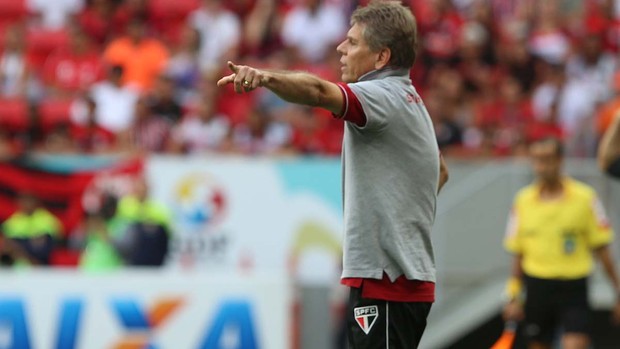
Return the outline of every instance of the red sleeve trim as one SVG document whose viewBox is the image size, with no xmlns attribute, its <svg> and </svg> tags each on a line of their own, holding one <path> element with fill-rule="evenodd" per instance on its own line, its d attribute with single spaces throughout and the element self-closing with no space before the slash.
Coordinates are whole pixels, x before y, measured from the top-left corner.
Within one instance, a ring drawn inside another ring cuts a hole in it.
<svg viewBox="0 0 620 349">
<path fill-rule="evenodd" d="M 334 114 L 334 117 L 347 121 L 352 122 L 361 127 L 365 125 L 367 121 L 367 119 L 361 104 L 359 100 L 355 94 L 346 83 L 338 83 L 337 85 L 339 86 L 343 95 L 344 101 L 343 107 L 341 111 L 338 115 Z"/>
</svg>

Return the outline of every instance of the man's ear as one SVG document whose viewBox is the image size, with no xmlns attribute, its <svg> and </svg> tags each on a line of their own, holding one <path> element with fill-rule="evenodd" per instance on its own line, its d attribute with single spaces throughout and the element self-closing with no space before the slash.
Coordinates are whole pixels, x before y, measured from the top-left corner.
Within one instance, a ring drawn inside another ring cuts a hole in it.
<svg viewBox="0 0 620 349">
<path fill-rule="evenodd" d="M 378 53 L 377 58 L 375 64 L 375 69 L 379 70 L 385 67 L 389 64 L 391 57 L 391 50 L 388 48 L 384 48 Z"/>
</svg>

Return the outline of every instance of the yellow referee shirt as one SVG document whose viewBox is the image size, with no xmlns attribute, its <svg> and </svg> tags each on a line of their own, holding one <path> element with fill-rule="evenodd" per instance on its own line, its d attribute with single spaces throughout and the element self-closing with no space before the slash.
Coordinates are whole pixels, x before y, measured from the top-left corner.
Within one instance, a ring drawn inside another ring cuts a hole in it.
<svg viewBox="0 0 620 349">
<path fill-rule="evenodd" d="M 540 200 L 540 186 L 534 183 L 520 190 L 516 196 L 509 219 L 504 246 L 511 253 L 522 255 L 522 268 L 526 275 L 546 279 L 576 279 L 588 276 L 593 268 L 592 250 L 607 245 L 613 241 L 613 233 L 608 220 L 594 190 L 585 184 L 566 177 L 563 181 L 564 194 L 559 198 L 552 200 Z"/>
</svg>

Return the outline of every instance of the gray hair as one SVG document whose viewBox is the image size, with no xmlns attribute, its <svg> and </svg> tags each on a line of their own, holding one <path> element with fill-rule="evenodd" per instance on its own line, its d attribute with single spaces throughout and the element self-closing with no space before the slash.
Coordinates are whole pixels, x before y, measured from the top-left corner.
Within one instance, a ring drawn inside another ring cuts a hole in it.
<svg viewBox="0 0 620 349">
<path fill-rule="evenodd" d="M 368 6 L 356 8 L 351 17 L 351 25 L 358 24 L 364 27 L 363 34 L 363 38 L 374 53 L 386 48 L 390 49 L 391 53 L 391 57 L 388 65 L 400 68 L 411 68 L 416 59 L 418 42 L 417 37 L 417 27 L 416 20 L 410 9 L 402 5 L 400 1 L 382 1 L 372 0 Z"/>
</svg>

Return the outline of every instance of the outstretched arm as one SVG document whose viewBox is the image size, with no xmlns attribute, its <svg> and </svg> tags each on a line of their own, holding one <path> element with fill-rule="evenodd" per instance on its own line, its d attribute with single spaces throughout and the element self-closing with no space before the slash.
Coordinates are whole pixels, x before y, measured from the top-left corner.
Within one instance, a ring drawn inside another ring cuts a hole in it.
<svg viewBox="0 0 620 349">
<path fill-rule="evenodd" d="M 237 93 L 249 92 L 259 87 L 265 87 L 272 91 L 280 97 L 288 102 L 316 107 L 320 107 L 328 110 L 335 114 L 340 114 L 345 101 L 340 88 L 334 83 L 319 78 L 311 74 L 302 72 L 281 71 L 263 70 L 241 65 L 236 65 L 232 62 L 228 62 L 228 67 L 233 73 L 220 79 L 217 83 L 218 86 L 223 86 L 227 84 L 233 84 L 234 88 Z"/>
<path fill-rule="evenodd" d="M 620 156 L 620 116 L 617 116 L 607 130 L 604 135 L 600 143 L 598 154 L 598 162 L 600 167 L 602 171 L 607 171 L 613 162 L 617 160 Z"/>
</svg>

